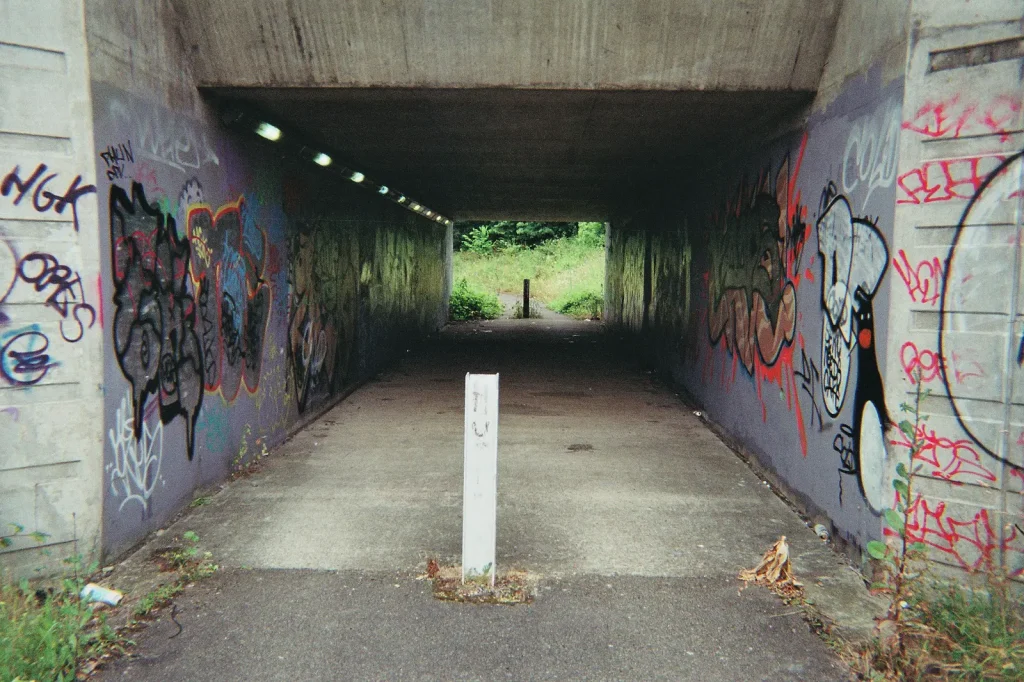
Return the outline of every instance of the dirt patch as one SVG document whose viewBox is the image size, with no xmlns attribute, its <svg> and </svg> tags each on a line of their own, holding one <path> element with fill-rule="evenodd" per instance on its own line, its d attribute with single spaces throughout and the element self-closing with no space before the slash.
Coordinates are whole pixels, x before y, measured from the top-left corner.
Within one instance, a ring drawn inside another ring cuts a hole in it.
<svg viewBox="0 0 1024 682">
<path fill-rule="evenodd" d="M 427 571 L 421 578 L 433 580 L 432 596 L 443 601 L 464 602 L 468 603 L 514 605 L 531 603 L 536 593 L 536 576 L 520 570 L 512 569 L 500 571 L 495 575 L 494 586 L 489 585 L 486 580 L 469 580 L 463 584 L 461 574 L 461 565 L 441 566 L 432 558 L 427 565 Z"/>
<path fill-rule="evenodd" d="M 588 443 L 574 443 L 567 446 L 567 450 L 574 452 L 588 451 L 593 451 L 594 449 L 593 445 Z"/>
</svg>

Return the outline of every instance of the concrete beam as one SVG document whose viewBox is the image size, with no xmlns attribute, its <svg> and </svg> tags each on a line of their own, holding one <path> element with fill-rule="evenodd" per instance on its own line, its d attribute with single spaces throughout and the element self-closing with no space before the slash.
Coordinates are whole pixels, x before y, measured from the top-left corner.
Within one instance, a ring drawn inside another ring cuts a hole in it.
<svg viewBox="0 0 1024 682">
<path fill-rule="evenodd" d="M 192 57 L 197 83 L 213 86 L 470 87 L 513 87 L 578 89 L 813 90 L 817 85 L 831 43 L 840 0 L 645 0 L 641 2 L 617 2 L 613 0 L 389 0 L 292 0 L 284 3 L 261 0 L 170 0 L 180 18 L 182 40 Z"/>
</svg>

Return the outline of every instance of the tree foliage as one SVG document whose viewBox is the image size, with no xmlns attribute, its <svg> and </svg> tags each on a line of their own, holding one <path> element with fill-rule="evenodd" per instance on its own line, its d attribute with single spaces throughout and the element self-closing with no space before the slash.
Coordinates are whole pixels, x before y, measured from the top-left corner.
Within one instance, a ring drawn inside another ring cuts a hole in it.
<svg viewBox="0 0 1024 682">
<path fill-rule="evenodd" d="M 455 223 L 453 236 L 455 249 L 484 253 L 499 249 L 516 248 L 532 248 L 548 240 L 579 235 L 590 241 L 603 243 L 604 227 L 602 223 L 546 222 L 503 221 L 487 222 L 468 222 L 464 221 Z"/>
</svg>

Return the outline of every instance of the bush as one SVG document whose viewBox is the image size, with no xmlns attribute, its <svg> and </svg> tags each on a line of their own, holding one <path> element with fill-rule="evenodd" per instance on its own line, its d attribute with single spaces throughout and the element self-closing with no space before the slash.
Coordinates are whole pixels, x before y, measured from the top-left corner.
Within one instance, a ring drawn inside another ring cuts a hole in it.
<svg viewBox="0 0 1024 682">
<path fill-rule="evenodd" d="M 480 292 L 471 289 L 465 278 L 458 280 L 453 289 L 450 300 L 450 319 L 455 320 L 494 319 L 501 315 L 503 308 L 495 295 Z"/>
<path fill-rule="evenodd" d="M 577 241 L 587 246 L 594 247 L 604 247 L 605 241 L 605 227 L 604 223 L 598 222 L 582 222 L 578 224 L 578 230 L 576 236 Z"/>
<path fill-rule="evenodd" d="M 564 297 L 552 303 L 552 308 L 558 312 L 579 319 L 600 319 L 603 313 L 604 301 L 600 293 L 592 291 L 576 291 L 568 294 Z"/>
</svg>

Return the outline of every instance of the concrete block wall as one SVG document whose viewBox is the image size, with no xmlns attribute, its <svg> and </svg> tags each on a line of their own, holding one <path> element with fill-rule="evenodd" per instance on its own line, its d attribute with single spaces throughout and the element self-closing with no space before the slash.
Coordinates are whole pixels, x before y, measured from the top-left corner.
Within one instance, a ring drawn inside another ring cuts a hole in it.
<svg viewBox="0 0 1024 682">
<path fill-rule="evenodd" d="M 1022 179 L 1024 38 L 1024 2 L 1007 0 L 958 3 L 916 0 L 911 5 L 912 40 L 907 68 L 896 186 L 896 227 L 890 247 L 892 288 L 885 384 L 891 405 L 910 399 L 919 383 L 932 393 L 922 406 L 929 419 L 917 433 L 926 445 L 918 458 L 922 473 L 909 535 L 927 544 L 934 561 L 959 569 L 976 569 L 991 563 L 1021 575 L 1024 570 L 1024 379 L 1021 375 L 1022 300 Z M 895 431 L 890 438 L 890 457 L 905 457 L 909 440 Z"/>
<path fill-rule="evenodd" d="M 60 569 L 60 559 L 79 552 L 94 557 L 100 545 L 103 454 L 102 359 L 104 309 L 99 278 L 99 241 L 88 67 L 82 2 L 73 0 L 0 0 L 0 536 L 12 532 L 11 523 L 48 534 L 44 543 L 17 537 L 7 550 L 0 550 L 0 568 L 22 573 Z"/>
</svg>

